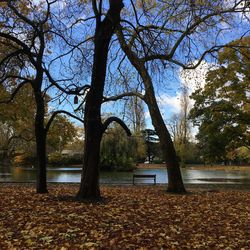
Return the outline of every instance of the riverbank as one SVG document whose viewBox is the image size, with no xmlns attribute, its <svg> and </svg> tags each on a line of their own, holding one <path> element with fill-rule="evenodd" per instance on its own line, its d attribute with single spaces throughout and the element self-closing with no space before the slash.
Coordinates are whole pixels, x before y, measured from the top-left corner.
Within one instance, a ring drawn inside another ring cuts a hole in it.
<svg viewBox="0 0 250 250">
<path fill-rule="evenodd" d="M 235 170 L 250 171 L 250 165 L 246 166 L 227 165 L 199 165 L 189 164 L 184 168 L 188 169 L 199 170 Z M 153 169 L 166 168 L 166 164 L 147 164 L 141 163 L 136 166 L 139 169 Z"/>
<path fill-rule="evenodd" d="M 141 169 L 153 169 L 166 168 L 166 164 L 150 164 L 140 163 L 136 165 L 136 168 Z"/>
<path fill-rule="evenodd" d="M 81 203 L 74 200 L 79 185 L 49 184 L 49 194 L 35 194 L 34 184 L 19 185 L 11 184 L 0 184 L 0 249 L 56 249 L 60 250 L 73 249 L 169 249 L 247 249 L 249 245 L 248 231 L 249 225 L 248 217 L 250 212 L 250 193 L 245 191 L 217 191 L 193 190 L 187 195 L 175 195 L 166 193 L 164 186 L 102 186 L 101 191 L 104 198 L 101 203 Z"/>
</svg>

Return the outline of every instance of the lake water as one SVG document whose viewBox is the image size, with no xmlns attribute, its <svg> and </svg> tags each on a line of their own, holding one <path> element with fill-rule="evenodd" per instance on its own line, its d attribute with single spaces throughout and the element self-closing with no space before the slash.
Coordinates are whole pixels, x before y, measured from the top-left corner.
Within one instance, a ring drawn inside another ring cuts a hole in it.
<svg viewBox="0 0 250 250">
<path fill-rule="evenodd" d="M 207 183 L 214 184 L 220 184 L 224 183 L 231 184 L 245 184 L 250 185 L 250 170 L 204 170 L 182 169 L 182 174 L 184 183 L 189 184 L 203 184 Z M 158 169 L 138 169 L 132 172 L 101 172 L 100 179 L 100 183 L 121 184 L 131 184 L 133 174 L 156 174 L 156 182 L 160 184 L 167 183 L 167 171 L 163 167 Z M 0 167 L 0 182 L 36 182 L 36 169 L 30 168 L 22 168 L 18 167 L 6 168 Z M 77 168 L 67 167 L 69 168 L 62 167 L 64 168 L 48 168 L 47 174 L 47 178 L 48 182 L 61 182 L 80 183 L 81 168 Z M 144 183 L 152 183 L 152 180 L 147 180 L 141 179 L 137 182 Z"/>
</svg>

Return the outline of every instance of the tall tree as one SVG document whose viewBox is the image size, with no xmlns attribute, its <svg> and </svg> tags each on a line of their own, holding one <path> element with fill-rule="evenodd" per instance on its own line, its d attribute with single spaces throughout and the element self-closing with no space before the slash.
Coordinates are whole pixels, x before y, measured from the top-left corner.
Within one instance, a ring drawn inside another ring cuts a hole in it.
<svg viewBox="0 0 250 250">
<path fill-rule="evenodd" d="M 250 143 L 249 125 L 250 115 L 249 91 L 250 91 L 250 36 L 246 38 L 229 43 L 227 47 L 222 51 L 218 53 L 219 63 L 216 68 L 212 69 L 207 73 L 205 86 L 194 92 L 191 97 L 196 101 L 190 113 L 190 117 L 195 124 L 199 126 L 199 130 L 197 137 L 204 159 L 209 162 L 224 161 L 228 161 L 230 153 L 242 146 L 249 147 Z"/>
<path fill-rule="evenodd" d="M 185 192 L 178 161 L 175 149 L 169 133 L 165 124 L 159 108 L 157 102 L 152 79 L 144 63 L 136 53 L 132 49 L 127 43 L 121 29 L 120 28 L 118 35 L 122 49 L 129 59 L 131 63 L 136 69 L 140 75 L 142 79 L 145 86 L 145 95 L 138 95 L 144 100 L 148 107 L 151 117 L 153 125 L 158 136 L 159 136 L 161 149 L 163 153 L 165 161 L 167 165 L 168 177 L 168 192 L 176 192 L 178 193 Z"/>
<path fill-rule="evenodd" d="M 128 59 L 135 68 L 143 81 L 145 88 L 145 94 L 137 93 L 134 94 L 141 97 L 147 103 L 152 120 L 153 125 L 160 139 L 161 146 L 166 162 L 168 173 L 168 191 L 175 192 L 185 192 L 178 161 L 174 146 L 161 114 L 155 95 L 155 87 L 154 83 L 155 75 L 155 69 L 158 69 L 160 73 L 172 65 L 189 69 L 194 69 L 200 64 L 206 55 L 214 53 L 223 47 L 224 36 L 219 40 L 221 34 L 225 35 L 226 29 L 220 22 L 226 22 L 229 27 L 235 27 L 237 20 L 241 25 L 241 30 L 243 36 L 248 28 L 247 24 L 243 24 L 238 13 L 242 13 L 243 17 L 249 11 L 247 2 L 243 0 L 238 0 L 228 4 L 228 6 L 221 1 L 194 1 L 191 5 L 189 1 L 156 1 L 152 2 L 148 1 L 137 1 L 135 5 L 131 0 L 131 8 L 129 20 L 124 20 L 123 26 L 120 26 L 117 34 L 122 48 Z M 247 16 L 244 20 L 248 22 Z M 122 93 L 121 97 L 126 95 Z M 130 95 L 133 93 L 126 93 Z"/>
<path fill-rule="evenodd" d="M 15 81 L 16 87 L 12 92 L 9 99 L 3 102 L 10 103 L 16 96 L 19 91 L 26 85 L 30 85 L 33 91 L 36 105 L 36 110 L 34 120 L 38 171 L 37 172 L 37 193 L 48 193 L 46 179 L 46 141 L 47 133 L 54 117 L 60 112 L 55 112 L 51 117 L 47 124 L 45 120 L 46 106 L 46 93 L 52 85 L 45 85 L 45 75 L 52 84 L 68 93 L 76 94 L 80 91 L 75 90 L 73 91 L 65 89 L 51 79 L 47 66 L 49 63 L 48 55 L 52 52 L 49 49 L 49 44 L 52 38 L 50 26 L 52 22 L 51 7 L 58 1 L 42 1 L 34 2 L 27 0 L 16 1 L 2 0 L 0 3 L 0 24 L 1 28 L 0 35 L 0 46 L 8 46 L 8 50 L 0 60 L 1 75 L 0 76 L 0 84 L 10 85 Z M 13 63 L 15 67 L 13 71 Z"/>
<path fill-rule="evenodd" d="M 117 26 L 120 22 L 120 13 L 123 7 L 123 3 L 122 0 L 109 0 L 109 8 L 103 20 L 102 19 L 103 12 L 102 11 L 102 1 L 100 1 L 99 9 L 97 6 L 97 1 L 93 0 L 92 2 L 93 8 L 95 14 L 96 24 L 94 40 L 94 54 L 91 83 L 90 89 L 87 94 L 84 113 L 84 121 L 85 135 L 83 169 L 81 177 L 81 182 L 77 197 L 79 200 L 86 199 L 100 199 L 99 176 L 100 146 L 101 140 L 104 132 L 112 121 L 117 121 L 125 129 L 128 135 L 130 135 L 130 131 L 122 121 L 115 117 L 111 117 L 102 123 L 101 116 L 101 107 L 103 99 L 103 94 L 105 82 L 107 63 L 110 42 Z"/>
<path fill-rule="evenodd" d="M 184 167 L 185 164 L 186 158 L 186 156 L 188 152 L 187 148 L 190 138 L 190 121 L 188 120 L 188 116 L 190 109 L 189 89 L 188 88 L 187 83 L 182 83 L 180 90 L 180 94 L 179 98 L 180 102 L 180 112 L 178 113 L 173 114 L 171 118 L 168 122 L 168 127 L 172 136 L 174 145 L 181 162 L 181 163 Z"/>
<path fill-rule="evenodd" d="M 126 106 L 125 106 L 127 114 L 127 120 L 129 120 L 132 126 L 133 133 L 139 135 L 140 135 L 141 131 L 145 128 L 145 117 L 144 112 L 143 101 L 139 98 L 136 96 L 132 96 L 134 97 L 130 97 L 128 101 Z"/>
<path fill-rule="evenodd" d="M 35 125 L 35 129 L 36 145 L 38 166 L 37 185 L 37 193 L 47 193 L 46 174 L 46 132 L 44 126 L 45 107 L 44 94 L 42 90 L 43 82 L 43 62 L 46 45 L 46 40 L 47 24 L 49 17 L 50 4 L 48 4 L 47 12 L 41 16 L 41 14 L 38 7 L 34 6 L 28 1 L 23 0 L 19 2 L 13 1 L 1 1 L 1 33 L 0 31 L 1 44 L 11 44 L 11 50 L 0 62 L 1 67 L 8 67 L 9 62 L 14 59 L 19 61 L 23 60 L 25 70 L 17 69 L 17 73 L 13 75 L 7 72 L 1 76 L 1 83 L 5 83 L 9 80 L 13 80 L 17 82 L 18 86 L 13 92 L 9 100 L 12 101 L 20 89 L 25 85 L 30 84 L 33 90 L 36 104 Z"/>
<path fill-rule="evenodd" d="M 143 136 L 147 147 L 147 160 L 150 164 L 152 162 L 155 157 L 157 153 L 158 149 L 156 145 L 158 145 L 159 141 L 159 139 L 157 135 L 156 131 L 155 131 L 151 129 L 146 129 L 142 131 Z"/>
</svg>

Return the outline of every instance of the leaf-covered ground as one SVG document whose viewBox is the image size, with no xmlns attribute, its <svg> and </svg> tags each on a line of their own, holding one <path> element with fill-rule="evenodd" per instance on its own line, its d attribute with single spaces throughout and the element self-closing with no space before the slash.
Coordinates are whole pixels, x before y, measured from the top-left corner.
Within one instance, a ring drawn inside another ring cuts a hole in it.
<svg viewBox="0 0 250 250">
<path fill-rule="evenodd" d="M 66 185 L 58 184 L 49 186 L 50 193 L 45 195 L 35 194 L 34 187 L 29 185 L 0 184 L 0 249 L 59 249 L 63 250 L 71 249 L 178 249 L 250 249 L 250 191 L 221 191 L 211 192 L 199 190 L 195 190 L 187 195 L 172 195 L 165 192 L 163 186 L 128 186 L 118 187 L 108 186 L 102 187 L 102 193 L 105 198 L 102 203 L 82 203 L 72 200 L 78 189 L 78 185 Z"/>
</svg>

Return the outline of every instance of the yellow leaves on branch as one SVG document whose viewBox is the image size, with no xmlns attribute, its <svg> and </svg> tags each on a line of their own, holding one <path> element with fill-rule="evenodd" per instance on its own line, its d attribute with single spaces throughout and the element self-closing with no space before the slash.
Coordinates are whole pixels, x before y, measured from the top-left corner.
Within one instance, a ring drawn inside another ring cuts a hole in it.
<svg viewBox="0 0 250 250">
<path fill-rule="evenodd" d="M 136 7 L 139 9 L 143 9 L 141 8 L 145 9 L 149 9 L 149 10 L 156 7 L 157 5 L 157 1 L 155 0 L 137 0 L 136 3 Z"/>
<path fill-rule="evenodd" d="M 7 6 L 7 1 L 3 2 L 0 2 L 0 8 L 6 8 Z"/>
<path fill-rule="evenodd" d="M 21 0 L 22 1 L 18 1 L 17 8 L 22 14 L 22 15 L 27 16 L 30 12 L 30 5 L 29 1 Z"/>
</svg>

